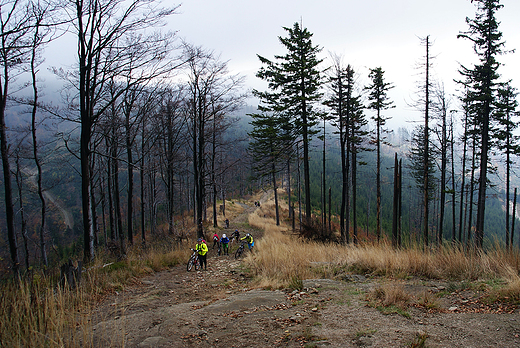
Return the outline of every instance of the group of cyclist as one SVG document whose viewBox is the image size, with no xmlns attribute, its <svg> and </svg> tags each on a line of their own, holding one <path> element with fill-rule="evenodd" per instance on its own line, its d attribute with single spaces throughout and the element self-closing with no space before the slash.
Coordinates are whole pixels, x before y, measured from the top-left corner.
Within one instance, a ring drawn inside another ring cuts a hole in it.
<svg viewBox="0 0 520 348">
<path fill-rule="evenodd" d="M 222 251 L 224 255 L 229 255 L 229 243 L 236 239 L 237 244 L 240 241 L 245 241 L 251 252 L 254 246 L 254 241 L 253 236 L 248 232 L 244 237 L 240 238 L 240 233 L 237 228 L 231 235 L 231 239 L 224 233 L 221 238 L 216 232 L 213 236 L 213 243 L 212 250 L 216 247 L 222 247 Z M 198 238 L 197 243 L 195 249 L 198 253 L 199 261 L 201 268 L 207 269 L 207 254 L 209 250 L 205 240 L 202 238 Z"/>
</svg>

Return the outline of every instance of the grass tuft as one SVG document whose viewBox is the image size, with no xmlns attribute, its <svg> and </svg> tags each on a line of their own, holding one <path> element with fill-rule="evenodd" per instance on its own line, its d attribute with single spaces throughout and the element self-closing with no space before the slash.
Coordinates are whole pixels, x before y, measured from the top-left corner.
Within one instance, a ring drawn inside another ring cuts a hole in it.
<svg viewBox="0 0 520 348">
<path fill-rule="evenodd" d="M 429 336 L 429 335 L 423 332 L 419 332 L 421 333 L 417 333 L 414 339 L 408 346 L 410 348 L 422 348 L 426 347 L 426 341 Z"/>
<path fill-rule="evenodd" d="M 435 309 L 440 307 L 440 305 L 437 296 L 428 291 L 424 290 L 418 297 L 417 303 L 418 305 L 427 309 Z"/>
<path fill-rule="evenodd" d="M 399 284 L 392 284 L 388 283 L 381 286 L 379 286 L 373 289 L 367 296 L 368 305 L 377 309 L 384 314 L 390 314 L 397 313 L 406 317 L 410 317 L 406 310 L 409 304 L 411 297 L 408 293 L 405 292 L 403 286 Z"/>
</svg>

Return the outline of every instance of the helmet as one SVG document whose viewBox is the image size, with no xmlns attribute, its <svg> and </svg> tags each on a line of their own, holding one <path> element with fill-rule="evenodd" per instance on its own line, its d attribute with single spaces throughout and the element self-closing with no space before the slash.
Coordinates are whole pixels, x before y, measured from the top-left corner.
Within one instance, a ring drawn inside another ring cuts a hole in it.
<svg viewBox="0 0 520 348">
<path fill-rule="evenodd" d="M 223 233 L 222 238 L 226 238 L 226 234 L 224 234 Z"/>
<path fill-rule="evenodd" d="M 251 236 L 248 232 L 246 235 L 246 237 L 250 237 Z"/>
<path fill-rule="evenodd" d="M 238 232 L 238 229 L 236 229 L 235 232 Z"/>
<path fill-rule="evenodd" d="M 202 242 L 202 238 L 198 238 L 198 240 L 197 240 L 199 243 Z"/>
</svg>

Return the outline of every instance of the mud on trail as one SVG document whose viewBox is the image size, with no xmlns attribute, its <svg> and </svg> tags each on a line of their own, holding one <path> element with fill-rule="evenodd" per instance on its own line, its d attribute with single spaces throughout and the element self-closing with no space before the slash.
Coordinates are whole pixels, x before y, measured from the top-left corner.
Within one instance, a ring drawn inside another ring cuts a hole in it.
<svg viewBox="0 0 520 348">
<path fill-rule="evenodd" d="M 253 283 L 242 261 L 233 259 L 232 252 L 237 246 L 232 243 L 229 256 L 216 256 L 216 250 L 210 250 L 207 271 L 186 272 L 186 264 L 143 278 L 108 299 L 97 308 L 93 316 L 94 346 L 99 347 L 407 347 L 424 341 L 426 347 L 520 347 L 520 311 L 516 308 L 510 308 L 505 311 L 480 303 L 478 292 L 454 291 L 442 297 L 438 307 L 433 310 L 418 306 L 407 308 L 407 316 L 396 314 L 384 314 L 372 307 L 367 306 L 366 295 L 387 280 L 346 274 L 336 279 L 322 279 L 304 280 L 302 290 L 267 290 L 251 288 Z M 446 292 L 450 284 L 431 281 L 409 280 L 400 282 L 407 292 L 418 297 L 425 293 Z M 236 228 L 232 223 L 242 224 L 255 208 L 246 204 L 243 212 L 232 221 L 229 232 Z M 253 235 L 258 238 L 258 231 Z"/>
</svg>

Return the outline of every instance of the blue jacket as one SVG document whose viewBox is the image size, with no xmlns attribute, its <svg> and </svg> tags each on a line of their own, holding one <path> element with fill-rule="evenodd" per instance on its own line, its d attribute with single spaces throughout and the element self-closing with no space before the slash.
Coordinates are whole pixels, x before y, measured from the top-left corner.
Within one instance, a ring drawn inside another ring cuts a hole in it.
<svg viewBox="0 0 520 348">
<path fill-rule="evenodd" d="M 226 244 L 230 243 L 229 242 L 229 238 L 226 236 L 225 238 L 221 238 L 220 242 Z"/>
</svg>

